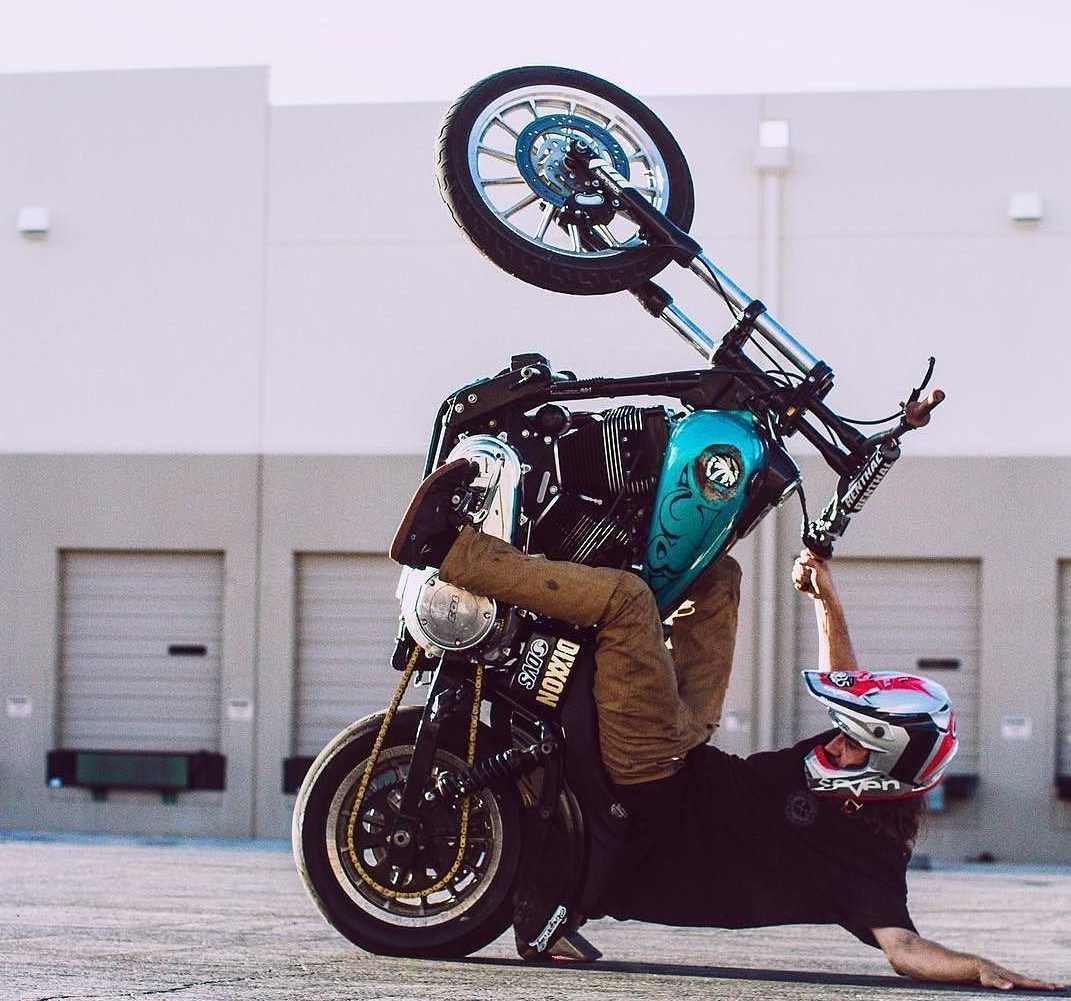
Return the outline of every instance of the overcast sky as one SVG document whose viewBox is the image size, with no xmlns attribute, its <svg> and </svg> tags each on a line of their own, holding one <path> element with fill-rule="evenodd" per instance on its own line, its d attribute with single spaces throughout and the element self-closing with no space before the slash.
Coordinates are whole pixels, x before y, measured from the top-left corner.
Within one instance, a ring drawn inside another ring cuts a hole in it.
<svg viewBox="0 0 1071 1001">
<path fill-rule="evenodd" d="M 640 94 L 664 94 L 1071 85 L 1071 2 L 1067 0 L 735 0 L 608 0 L 604 3 L 419 0 L 90 0 L 0 0 L 0 72 L 187 66 L 270 65 L 272 103 L 289 104 L 450 99 L 475 80 L 500 68 L 529 63 L 569 65 L 605 76 Z"/>
</svg>

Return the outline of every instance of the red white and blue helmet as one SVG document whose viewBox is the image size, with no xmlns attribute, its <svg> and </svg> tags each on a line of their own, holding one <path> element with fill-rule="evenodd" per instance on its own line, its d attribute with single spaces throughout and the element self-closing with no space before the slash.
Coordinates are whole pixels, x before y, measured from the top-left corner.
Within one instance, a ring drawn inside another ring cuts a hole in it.
<svg viewBox="0 0 1071 1001">
<path fill-rule="evenodd" d="M 954 713 L 945 687 L 927 678 L 890 672 L 842 671 L 829 672 L 803 671 L 803 678 L 809 694 L 824 705 L 837 728 L 870 752 L 867 761 L 857 768 L 837 769 L 819 745 L 804 759 L 808 786 L 815 795 L 860 801 L 901 799 L 918 796 L 937 785 L 958 748 Z"/>
</svg>

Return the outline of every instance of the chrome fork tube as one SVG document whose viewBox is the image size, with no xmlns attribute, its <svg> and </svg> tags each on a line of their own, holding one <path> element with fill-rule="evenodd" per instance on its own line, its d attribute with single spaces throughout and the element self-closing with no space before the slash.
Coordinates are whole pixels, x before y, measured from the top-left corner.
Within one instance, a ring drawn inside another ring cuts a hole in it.
<svg viewBox="0 0 1071 1001">
<path fill-rule="evenodd" d="M 718 346 L 714 340 L 674 304 L 670 302 L 658 316 L 709 363 Z"/>
<path fill-rule="evenodd" d="M 800 373 L 806 375 L 820 364 L 820 360 L 794 338 L 781 324 L 764 311 L 754 322 L 754 330 L 793 363 Z M 727 298 L 737 309 L 744 310 L 753 300 L 722 271 L 704 255 L 700 254 L 690 262 L 689 267 L 696 274 L 710 287 Z"/>
</svg>

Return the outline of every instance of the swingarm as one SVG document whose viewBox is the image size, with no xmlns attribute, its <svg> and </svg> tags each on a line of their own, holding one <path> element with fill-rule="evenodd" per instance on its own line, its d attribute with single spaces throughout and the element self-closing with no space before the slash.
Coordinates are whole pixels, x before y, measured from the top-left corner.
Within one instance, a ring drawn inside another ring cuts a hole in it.
<svg viewBox="0 0 1071 1001">
<path fill-rule="evenodd" d="M 526 746 L 508 748 L 476 761 L 475 727 L 470 728 L 469 760 L 467 768 L 459 773 L 443 772 L 437 775 L 433 766 L 442 728 L 454 720 L 478 720 L 482 683 L 472 678 L 472 665 L 444 658 L 435 672 L 414 741 L 413 756 L 395 811 L 394 819 L 384 838 L 390 863 L 402 872 L 408 870 L 427 835 L 423 830 L 420 816 L 422 808 L 439 800 L 457 804 L 495 781 L 516 779 L 541 766 L 546 767 L 549 778 L 544 783 L 549 797 L 539 814 L 545 823 L 553 819 L 552 806 L 561 789 L 560 741 L 546 724 L 541 725 L 539 738 Z"/>
</svg>

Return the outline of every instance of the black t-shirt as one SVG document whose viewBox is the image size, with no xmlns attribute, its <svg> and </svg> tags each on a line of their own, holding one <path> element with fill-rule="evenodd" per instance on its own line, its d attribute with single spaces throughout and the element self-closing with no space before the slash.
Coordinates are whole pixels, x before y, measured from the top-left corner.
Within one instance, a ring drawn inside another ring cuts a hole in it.
<svg viewBox="0 0 1071 1001">
<path fill-rule="evenodd" d="M 759 753 L 743 759 L 707 745 L 693 750 L 681 771 L 667 779 L 618 789 L 628 809 L 634 830 L 626 861 L 605 908 L 610 915 L 673 925 L 737 928 L 801 923 L 840 924 L 868 945 L 876 945 L 871 928 L 899 927 L 915 931 L 907 909 L 906 857 L 892 842 L 873 833 L 858 815 L 846 815 L 840 801 L 816 798 L 806 788 L 803 759 L 814 746 L 833 735 L 827 734 L 779 751 Z"/>
</svg>

